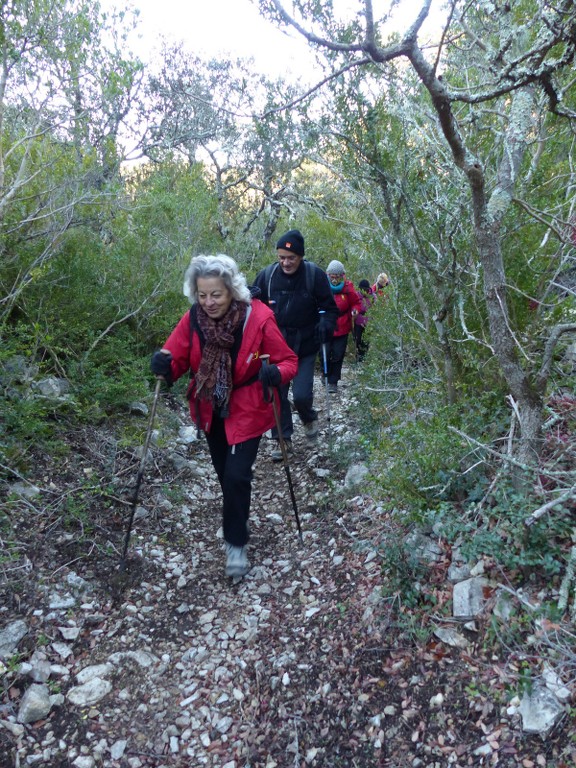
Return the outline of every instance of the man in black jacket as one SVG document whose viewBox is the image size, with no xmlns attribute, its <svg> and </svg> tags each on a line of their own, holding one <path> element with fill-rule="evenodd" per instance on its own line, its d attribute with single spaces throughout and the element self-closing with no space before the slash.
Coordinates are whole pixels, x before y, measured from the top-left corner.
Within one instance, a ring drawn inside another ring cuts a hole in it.
<svg viewBox="0 0 576 768">
<path fill-rule="evenodd" d="M 303 424 L 305 435 L 312 440 L 317 438 L 318 432 L 317 413 L 313 406 L 313 385 L 315 362 L 321 343 L 329 340 L 336 326 L 338 311 L 329 282 L 324 271 L 314 264 L 305 260 L 304 238 L 299 230 L 290 230 L 280 237 L 276 245 L 278 262 L 267 267 L 259 272 L 254 283 L 260 290 L 259 298 L 273 309 L 278 325 L 288 344 L 299 357 L 298 373 L 291 383 L 294 406 Z M 282 434 L 290 447 L 293 430 L 292 414 L 288 396 L 290 384 L 280 388 Z M 279 461 L 282 457 L 279 450 L 273 452 L 272 458 Z M 274 429 L 272 437 L 278 437 Z"/>
</svg>

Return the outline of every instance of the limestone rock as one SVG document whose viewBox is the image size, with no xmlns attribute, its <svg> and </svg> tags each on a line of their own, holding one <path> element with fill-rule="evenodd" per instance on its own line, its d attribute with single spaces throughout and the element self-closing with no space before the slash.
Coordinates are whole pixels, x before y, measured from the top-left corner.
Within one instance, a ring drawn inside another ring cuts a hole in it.
<svg viewBox="0 0 576 768">
<path fill-rule="evenodd" d="M 25 692 L 21 700 L 17 718 L 18 722 L 23 724 L 35 722 L 44 718 L 49 714 L 51 708 L 50 693 L 48 687 L 43 684 L 32 684 Z"/>
<path fill-rule="evenodd" d="M 453 592 L 453 615 L 458 618 L 465 618 L 470 619 L 479 615 L 483 610 L 485 601 L 483 591 L 487 581 L 482 577 L 474 577 L 458 583 L 454 585 Z"/>
<path fill-rule="evenodd" d="M 540 734 L 544 738 L 548 735 L 556 723 L 564 713 L 564 708 L 553 693 L 540 683 L 535 683 L 531 691 L 524 694 L 521 701 L 519 709 L 522 719 L 524 732 Z"/>
<path fill-rule="evenodd" d="M 71 688 L 68 692 L 67 697 L 68 701 L 80 707 L 84 707 L 92 705 L 96 703 L 106 696 L 112 689 L 112 684 L 108 681 L 98 677 L 90 680 L 85 684 Z"/>
<path fill-rule="evenodd" d="M 0 658 L 5 659 L 9 658 L 16 649 L 21 639 L 25 636 L 28 631 L 27 623 L 23 620 L 16 620 L 2 629 L 0 632 Z"/>
</svg>

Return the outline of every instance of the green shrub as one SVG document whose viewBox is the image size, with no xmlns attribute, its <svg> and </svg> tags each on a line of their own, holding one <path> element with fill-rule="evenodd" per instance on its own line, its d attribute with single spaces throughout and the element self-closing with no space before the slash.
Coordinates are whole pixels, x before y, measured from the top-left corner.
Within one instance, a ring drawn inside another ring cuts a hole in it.
<svg viewBox="0 0 576 768">
<path fill-rule="evenodd" d="M 549 577 L 557 576 L 564 568 L 566 542 L 570 541 L 572 523 L 569 510 L 557 507 L 552 515 L 541 518 L 528 527 L 524 524 L 530 510 L 539 507 L 541 502 L 536 496 L 522 494 L 515 491 L 507 479 L 501 479 L 493 488 L 483 504 L 456 508 L 449 503 L 430 511 L 428 516 L 435 521 L 436 527 L 451 541 L 462 540 L 461 550 L 465 558 L 473 562 L 484 556 L 492 559 L 509 573 L 520 572 L 524 578 L 534 572 Z"/>
<path fill-rule="evenodd" d="M 137 356 L 128 331 L 124 329 L 116 335 L 107 336 L 94 350 L 87 360 L 71 363 L 70 368 L 71 379 L 74 385 L 75 394 L 83 408 L 101 410 L 108 413 L 126 410 L 132 401 L 145 398 L 149 391 L 148 380 L 150 376 L 149 358 Z"/>
</svg>

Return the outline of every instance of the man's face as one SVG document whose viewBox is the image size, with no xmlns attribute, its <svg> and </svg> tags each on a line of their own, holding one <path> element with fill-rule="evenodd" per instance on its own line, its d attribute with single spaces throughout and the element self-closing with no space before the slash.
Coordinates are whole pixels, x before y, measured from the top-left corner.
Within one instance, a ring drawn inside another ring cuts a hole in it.
<svg viewBox="0 0 576 768">
<path fill-rule="evenodd" d="M 282 270 L 286 274 L 294 274 L 298 269 L 302 261 L 303 257 L 285 249 L 279 248 L 277 251 L 277 257 Z"/>
</svg>

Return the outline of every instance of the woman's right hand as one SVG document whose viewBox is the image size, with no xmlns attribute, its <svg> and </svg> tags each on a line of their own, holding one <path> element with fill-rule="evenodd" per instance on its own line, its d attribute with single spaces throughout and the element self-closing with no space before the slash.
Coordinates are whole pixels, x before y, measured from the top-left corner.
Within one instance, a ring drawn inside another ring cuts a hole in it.
<svg viewBox="0 0 576 768">
<path fill-rule="evenodd" d="M 151 369 L 154 374 L 163 378 L 169 383 L 171 380 L 171 364 L 172 356 L 169 350 L 162 349 L 154 352 L 151 361 Z"/>
</svg>

